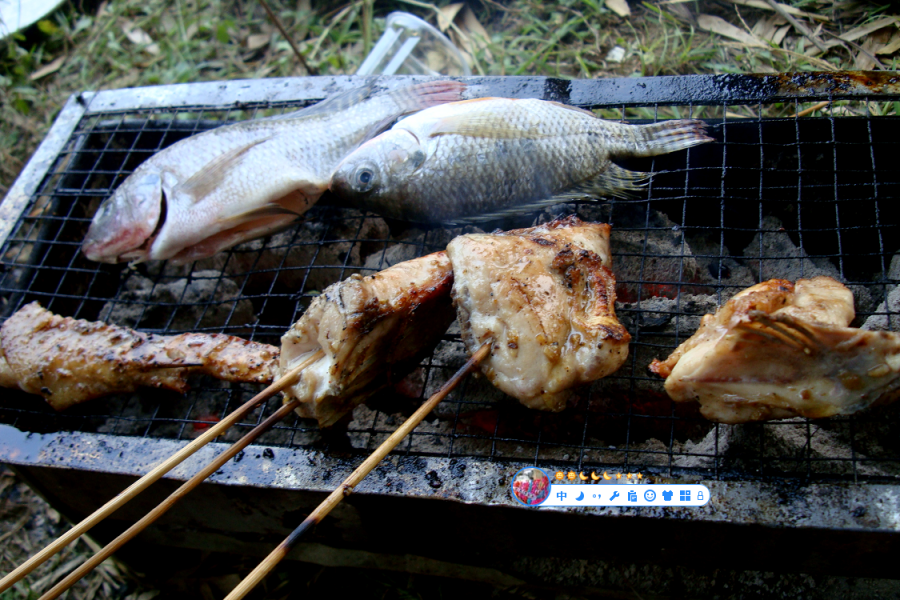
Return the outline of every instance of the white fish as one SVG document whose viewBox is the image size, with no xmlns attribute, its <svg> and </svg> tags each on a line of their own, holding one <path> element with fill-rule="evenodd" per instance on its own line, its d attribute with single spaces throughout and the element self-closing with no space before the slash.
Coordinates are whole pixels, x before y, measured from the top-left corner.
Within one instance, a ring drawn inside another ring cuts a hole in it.
<svg viewBox="0 0 900 600">
<path fill-rule="evenodd" d="M 705 135 L 705 124 L 696 120 L 672 120 L 640 126 L 603 120 L 580 108 L 534 99 L 481 98 L 433 107 L 401 120 L 388 131 L 367 142 L 345 158 L 334 172 L 331 189 L 355 204 L 388 217 L 423 222 L 451 222 L 484 220 L 581 197 L 628 196 L 648 174 L 628 171 L 610 162 L 614 158 L 654 156 L 684 149 L 713 140 Z"/>
<path fill-rule="evenodd" d="M 158 153 L 139 166 L 98 209 L 83 244 L 83 253 L 91 260 L 111 263 L 169 259 L 179 263 L 205 258 L 241 242 L 263 236 L 286 226 L 313 205 L 328 187 L 333 170 L 345 155 L 386 127 L 399 116 L 445 102 L 458 100 L 465 85 L 457 82 L 443 81 L 419 84 L 369 97 L 371 86 L 347 92 L 304 109 L 282 116 L 241 122 L 207 131 L 178 142 Z"/>
</svg>

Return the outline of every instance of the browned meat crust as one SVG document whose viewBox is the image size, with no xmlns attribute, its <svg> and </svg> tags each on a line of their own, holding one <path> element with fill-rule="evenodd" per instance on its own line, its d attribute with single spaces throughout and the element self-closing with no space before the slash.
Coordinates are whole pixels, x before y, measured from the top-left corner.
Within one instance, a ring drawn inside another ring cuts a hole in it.
<svg viewBox="0 0 900 600">
<path fill-rule="evenodd" d="M 355 276 L 330 286 L 314 300 L 299 321 L 283 336 L 281 366 L 284 373 L 317 351 L 324 350 L 324 356 L 304 370 L 298 383 L 285 392 L 286 399 L 296 398 L 303 402 L 297 411 L 301 416 L 318 419 L 320 427 L 331 426 L 345 414 L 383 387 L 400 378 L 437 344 L 455 316 L 450 297 L 453 276 L 447 256 L 442 252 L 400 263 L 368 277 Z"/>
<path fill-rule="evenodd" d="M 498 387 L 532 409 L 562 411 L 574 387 L 606 376 L 618 369 L 627 358 L 630 335 L 615 317 L 615 278 L 610 269 L 609 225 L 584 222 L 573 216 L 536 227 L 486 235 L 473 234 L 458 237 L 449 244 L 447 251 L 453 265 L 455 277 L 453 292 L 464 342 L 472 354 L 488 339 L 494 340 L 491 356 L 482 364 L 482 371 Z"/>
<path fill-rule="evenodd" d="M 34 302 L 18 310 L 0 327 L 0 352 L 5 360 L 0 366 L 0 384 L 43 396 L 57 411 L 103 395 L 135 391 L 140 385 L 183 392 L 188 389 L 187 377 L 189 373 L 201 373 L 228 381 L 266 383 L 274 379 L 280 352 L 278 348 L 226 335 L 188 333 L 176 336 L 160 336 L 142 333 L 118 326 L 55 315 Z"/>
<path fill-rule="evenodd" d="M 680 346 L 664 361 L 654 360 L 649 369 L 666 378 L 665 388 L 674 401 L 699 401 L 701 413 L 711 420 L 726 423 L 739 423 L 801 416 L 811 418 L 853 413 L 866 407 L 891 401 L 897 397 L 900 386 L 900 334 L 860 330 L 848 326 L 854 317 L 853 296 L 844 285 L 826 276 L 797 281 L 769 280 L 742 291 L 712 315 L 705 315 L 698 331 Z"/>
</svg>

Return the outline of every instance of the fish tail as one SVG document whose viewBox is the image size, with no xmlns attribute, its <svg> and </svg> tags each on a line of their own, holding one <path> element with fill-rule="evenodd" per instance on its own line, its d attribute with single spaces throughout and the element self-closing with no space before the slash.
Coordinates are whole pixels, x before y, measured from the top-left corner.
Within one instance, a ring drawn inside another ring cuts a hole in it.
<svg viewBox="0 0 900 600">
<path fill-rule="evenodd" d="M 628 128 L 628 136 L 622 140 L 622 149 L 611 149 L 609 153 L 620 156 L 650 157 L 686 149 L 707 142 L 715 140 L 706 135 L 706 126 L 703 121 L 691 119 L 671 120 L 644 125 L 620 125 Z"/>
<path fill-rule="evenodd" d="M 462 93 L 468 88 L 465 83 L 447 80 L 420 83 L 389 92 L 389 96 L 395 101 L 401 114 L 409 114 L 430 107 L 450 102 L 462 100 Z"/>
</svg>

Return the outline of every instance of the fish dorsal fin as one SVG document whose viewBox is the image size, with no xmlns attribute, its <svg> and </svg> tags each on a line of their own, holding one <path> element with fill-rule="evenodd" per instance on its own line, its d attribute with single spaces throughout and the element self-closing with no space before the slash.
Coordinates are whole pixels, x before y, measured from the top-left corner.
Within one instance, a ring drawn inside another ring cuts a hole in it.
<svg viewBox="0 0 900 600">
<path fill-rule="evenodd" d="M 436 122 L 430 132 L 430 137 L 452 134 L 489 139 L 544 139 L 561 135 L 541 129 L 541 117 L 533 112 L 526 101 L 512 99 L 482 98 L 458 102 L 457 105 L 471 104 L 466 112 L 446 117 Z M 556 106 L 596 118 L 594 114 L 583 109 L 555 102 L 545 102 Z M 508 110 L 500 111 L 485 101 L 508 100 Z"/>
<path fill-rule="evenodd" d="M 462 101 L 456 105 L 469 104 L 465 112 L 445 117 L 436 121 L 429 131 L 429 138 L 444 135 L 457 135 L 489 139 L 538 139 L 552 136 L 541 131 L 539 120 L 529 111 L 516 104 L 516 100 L 510 100 L 509 111 L 502 112 L 487 101 L 497 101 L 497 98 L 482 98 Z"/>
<path fill-rule="evenodd" d="M 374 87 L 374 80 L 361 87 L 351 89 L 326 98 L 315 104 L 286 114 L 267 117 L 266 120 L 283 120 L 305 118 L 329 113 L 338 112 L 360 103 L 369 97 Z"/>
<path fill-rule="evenodd" d="M 593 118 L 599 118 L 594 113 L 586 109 L 581 108 L 576 106 L 570 105 L 555 101 L 543 101 L 556 106 L 569 110 L 589 116 Z"/>
<path fill-rule="evenodd" d="M 228 172 L 238 164 L 246 153 L 256 146 L 269 140 L 275 136 L 270 135 L 232 149 L 215 158 L 187 180 L 176 185 L 173 191 L 180 194 L 186 194 L 192 197 L 195 204 L 208 195 L 221 183 Z"/>
</svg>

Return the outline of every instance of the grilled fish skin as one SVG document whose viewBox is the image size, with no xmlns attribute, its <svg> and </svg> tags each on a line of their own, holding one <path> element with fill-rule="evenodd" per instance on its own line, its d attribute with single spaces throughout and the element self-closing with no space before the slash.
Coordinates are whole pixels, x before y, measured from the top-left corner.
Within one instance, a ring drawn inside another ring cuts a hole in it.
<svg viewBox="0 0 900 600">
<path fill-rule="evenodd" d="M 367 277 L 355 276 L 330 286 L 314 299 L 303 315 L 282 338 L 281 370 L 284 374 L 319 350 L 324 350 L 324 356 L 303 371 L 299 381 L 285 391 L 285 401 L 295 398 L 302 401 L 296 412 L 304 417 L 317 419 L 320 427 L 333 426 L 341 417 L 416 364 L 421 356 L 433 348 L 455 318 L 450 295 L 453 276 L 446 253 L 440 252 L 400 263 Z"/>
<path fill-rule="evenodd" d="M 853 294 L 842 284 L 826 276 L 794 282 L 783 280 L 769 280 L 741 291 L 714 314 L 704 316 L 698 331 L 674 351 L 665 361 L 653 360 L 650 371 L 666 378 L 665 389 L 674 401 L 699 401 L 701 413 L 710 420 L 729 424 L 797 417 L 820 418 L 854 413 L 869 406 L 890 402 L 900 396 L 900 334 L 870 331 L 848 327 L 854 317 Z"/>
<path fill-rule="evenodd" d="M 609 225 L 583 222 L 576 217 L 568 217 L 537 227 L 492 234 L 468 234 L 453 239 L 446 249 L 454 270 L 453 296 L 465 345 L 471 354 L 490 338 L 494 340 L 491 354 L 481 365 L 482 372 L 500 389 L 531 409 L 559 412 L 564 409 L 574 387 L 606 376 L 617 370 L 627 358 L 630 335 L 615 317 L 615 278 L 610 270 Z"/>
<path fill-rule="evenodd" d="M 190 333 L 173 336 L 152 335 L 117 326 L 59 316 L 32 302 L 14 313 L 0 328 L 0 385 L 40 395 L 56 410 L 109 394 L 135 391 L 140 386 L 163 388 L 183 393 L 188 390 L 187 376 L 191 373 L 200 373 L 233 382 L 270 383 L 276 372 L 280 350 L 276 347 L 226 335 Z"/>
<path fill-rule="evenodd" d="M 182 140 L 147 159 L 99 206 L 82 246 L 83 252 L 90 260 L 112 263 L 170 259 L 176 263 L 184 263 L 213 255 L 236 244 L 283 229 L 315 203 L 328 186 L 334 168 L 347 153 L 388 126 L 398 116 L 459 98 L 466 85 L 448 80 L 419 84 L 369 97 L 373 86 L 352 90 L 291 114 L 226 125 Z"/>
<path fill-rule="evenodd" d="M 341 162 L 333 176 L 331 189 L 358 206 L 391 218 L 422 222 L 461 223 L 491 219 L 579 197 L 628 196 L 649 174 L 627 171 L 611 162 L 612 158 L 655 156 L 687 148 L 713 140 L 706 136 L 703 122 L 695 120 L 676 120 L 644 125 L 632 125 L 602 120 L 588 111 L 554 102 L 531 99 L 484 98 L 451 103 L 421 111 L 396 123 L 390 130 L 366 142 Z"/>
</svg>

